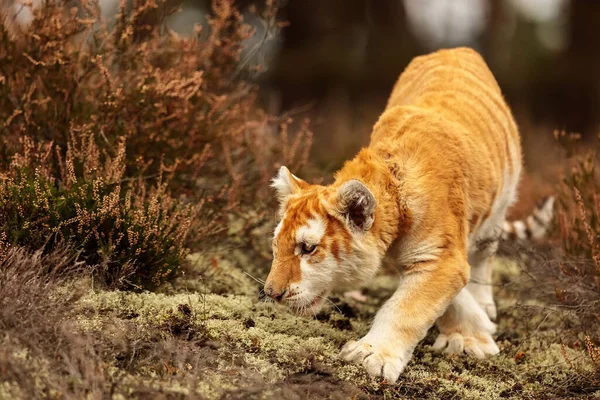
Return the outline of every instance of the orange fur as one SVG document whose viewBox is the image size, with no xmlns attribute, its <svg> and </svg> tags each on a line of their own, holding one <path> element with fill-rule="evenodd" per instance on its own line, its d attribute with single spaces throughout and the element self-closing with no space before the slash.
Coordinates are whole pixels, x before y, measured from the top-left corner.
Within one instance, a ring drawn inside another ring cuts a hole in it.
<svg viewBox="0 0 600 400">
<path fill-rule="evenodd" d="M 437 319 L 441 333 L 438 347 L 454 352 L 468 352 L 476 355 L 493 354 L 498 350 L 491 336 L 494 326 L 487 317 L 495 315 L 490 290 L 469 286 L 469 292 L 464 289 L 472 273 L 487 280 L 491 276 L 489 259 L 496 247 L 480 249 L 481 243 L 496 242 L 505 221 L 506 210 L 514 202 L 521 166 L 521 146 L 516 124 L 495 80 L 482 58 L 470 48 L 440 51 L 414 59 L 401 75 L 393 90 L 385 110 L 373 128 L 370 144 L 336 174 L 334 184 L 327 186 L 309 185 L 282 168 L 274 183 L 281 201 L 282 220 L 275 234 L 274 262 L 265 287 L 267 294 L 303 309 L 315 311 L 322 303 L 319 298 L 335 288 L 359 283 L 376 273 L 385 254 L 390 254 L 404 273 L 396 293 L 380 310 L 368 335 L 359 341 L 348 344 L 342 353 L 346 359 L 360 362 L 372 373 L 394 381 L 407 363 L 414 347 Z M 319 241 L 313 254 L 305 254 L 299 241 L 304 234 Z"/>
</svg>

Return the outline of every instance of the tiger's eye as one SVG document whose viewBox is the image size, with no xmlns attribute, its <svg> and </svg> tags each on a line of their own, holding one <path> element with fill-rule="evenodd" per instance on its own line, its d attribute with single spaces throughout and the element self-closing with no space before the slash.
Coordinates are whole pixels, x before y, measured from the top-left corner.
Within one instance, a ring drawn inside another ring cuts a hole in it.
<svg viewBox="0 0 600 400">
<path fill-rule="evenodd" d="M 318 245 L 306 244 L 308 243 L 303 243 L 301 248 L 302 254 L 310 254 L 314 252 L 317 246 Z"/>
</svg>

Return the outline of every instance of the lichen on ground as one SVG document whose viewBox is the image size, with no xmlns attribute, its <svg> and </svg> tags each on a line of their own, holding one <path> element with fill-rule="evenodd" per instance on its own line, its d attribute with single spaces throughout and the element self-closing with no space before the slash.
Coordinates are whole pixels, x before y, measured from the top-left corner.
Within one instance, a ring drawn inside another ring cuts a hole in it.
<svg viewBox="0 0 600 400">
<path fill-rule="evenodd" d="M 260 301 L 257 295 L 260 285 L 254 271 L 246 274 L 236 259 L 215 259 L 194 255 L 189 258 L 203 274 L 204 280 L 193 274 L 184 275 L 157 292 L 136 293 L 90 289 L 78 301 L 70 319 L 73 330 L 111 344 L 115 351 L 105 357 L 106 370 L 119 379 L 121 387 L 132 387 L 130 394 L 116 393 L 113 398 L 144 397 L 142 388 L 151 388 L 172 397 L 185 396 L 204 398 L 434 398 L 444 399 L 546 398 L 568 393 L 568 385 L 575 372 L 592 368 L 582 348 L 563 345 L 556 318 L 564 317 L 533 299 L 526 299 L 513 285 L 521 279 L 519 268 L 507 261 L 497 261 L 495 281 L 499 310 L 497 338 L 501 351 L 499 355 L 482 361 L 460 356 L 446 356 L 432 353 L 429 348 L 435 337 L 434 328 L 417 348 L 411 361 L 397 383 L 391 385 L 369 376 L 358 366 L 342 362 L 337 355 L 345 341 L 358 338 L 367 332 L 371 320 L 378 308 L 394 289 L 394 276 L 380 276 L 364 289 L 369 299 L 365 304 L 341 296 L 331 298 L 336 305 L 312 318 L 297 316 L 282 306 Z M 4 384 L 0 393 L 10 393 L 16 388 Z M 600 393 L 582 393 L 585 398 Z"/>
<path fill-rule="evenodd" d="M 485 360 L 435 354 L 430 349 L 436 334 L 434 327 L 416 349 L 412 359 L 395 385 L 367 375 L 362 367 L 344 362 L 338 356 L 341 347 L 349 340 L 358 339 L 368 331 L 371 320 L 381 305 L 394 291 L 398 277 L 391 271 L 384 272 L 362 289 L 367 299 L 364 303 L 338 294 L 331 297 L 332 305 L 313 317 L 298 316 L 284 306 L 259 300 L 258 295 L 267 267 L 239 248 L 190 255 L 186 269 L 177 278 L 153 292 L 108 291 L 100 287 L 90 277 L 64 282 L 36 300 L 57 306 L 42 308 L 53 315 L 45 320 L 43 314 L 26 321 L 24 330 L 7 331 L 0 347 L 0 373 L 14 378 L 0 380 L 0 399 L 27 398 L 110 398 L 114 399 L 177 398 L 225 399 L 400 398 L 465 399 L 591 397 L 600 395 L 600 387 L 580 384 L 593 372 L 591 361 L 576 328 L 566 337 L 566 325 L 577 326 L 577 316 L 558 310 L 531 296 L 526 282 L 529 277 L 513 262 L 498 259 L 495 264 L 494 286 L 499 312 L 496 336 L 501 353 Z"/>
</svg>

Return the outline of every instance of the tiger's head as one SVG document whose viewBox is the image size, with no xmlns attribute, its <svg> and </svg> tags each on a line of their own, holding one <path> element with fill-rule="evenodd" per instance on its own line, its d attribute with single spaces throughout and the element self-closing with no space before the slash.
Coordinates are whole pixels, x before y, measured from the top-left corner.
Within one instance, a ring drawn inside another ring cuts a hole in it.
<svg viewBox="0 0 600 400">
<path fill-rule="evenodd" d="M 350 180 L 328 186 L 312 185 L 296 177 L 285 167 L 281 167 L 272 184 L 280 203 L 279 217 L 280 221 L 275 230 L 272 244 L 273 262 L 264 287 L 265 294 L 275 300 L 288 305 L 301 314 L 316 314 L 332 290 L 354 286 L 370 278 L 377 272 L 383 257 L 376 235 L 372 233 L 376 212 L 376 198 L 366 185 L 357 180 Z"/>
</svg>

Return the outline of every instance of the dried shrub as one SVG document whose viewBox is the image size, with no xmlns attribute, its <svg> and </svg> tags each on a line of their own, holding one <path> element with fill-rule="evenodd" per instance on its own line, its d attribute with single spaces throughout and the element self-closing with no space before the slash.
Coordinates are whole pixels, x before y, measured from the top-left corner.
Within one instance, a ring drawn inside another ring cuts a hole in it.
<svg viewBox="0 0 600 400">
<path fill-rule="evenodd" d="M 566 157 L 565 171 L 554 192 L 556 196 L 554 229 L 551 230 L 549 240 L 536 246 L 524 245 L 514 245 L 503 250 L 518 260 L 526 273 L 518 283 L 523 300 L 541 300 L 545 303 L 544 308 L 558 316 L 551 328 L 559 332 L 565 362 L 573 373 L 562 381 L 557 386 L 570 393 L 596 393 L 600 388 L 600 370 L 598 366 L 598 347 L 600 320 L 600 273 L 598 253 L 600 234 L 600 203 L 599 199 L 600 179 L 598 172 L 597 150 L 592 143 L 581 143 L 579 135 L 557 130 L 554 135 Z M 585 363 L 571 358 L 567 355 L 566 347 L 585 350 L 589 358 Z M 583 368 L 582 364 L 593 366 Z"/>
<path fill-rule="evenodd" d="M 596 273 L 600 275 L 600 176 L 597 169 L 598 165 L 597 152 L 594 148 L 579 151 L 575 150 L 579 137 L 573 134 L 569 135 L 563 131 L 555 132 L 555 136 L 571 156 L 574 162 L 571 170 L 567 172 L 559 189 L 557 217 L 558 236 L 566 253 L 572 256 L 592 260 Z"/>
<path fill-rule="evenodd" d="M 278 141 L 270 135 L 273 125 L 284 121 L 269 116 L 256 106 L 257 86 L 240 77 L 239 63 L 244 40 L 253 34 L 230 0 L 214 0 L 209 33 L 199 28 L 189 37 L 180 37 L 166 29 L 163 23 L 164 17 L 173 12 L 165 1 L 135 0 L 130 10 L 123 1 L 113 28 L 108 28 L 99 18 L 95 1 L 80 2 L 77 8 L 69 9 L 52 0 L 33 10 L 33 22 L 23 31 L 13 35 L 5 24 L 0 27 L 0 120 L 2 124 L 4 145 L 10 153 L 18 144 L 18 138 L 25 134 L 41 140 L 50 140 L 65 149 L 71 132 L 78 129 L 92 132 L 113 145 L 123 136 L 128 142 L 126 159 L 135 166 L 141 156 L 148 164 L 147 174 L 157 174 L 162 162 L 173 167 L 175 180 L 181 184 L 177 190 L 200 191 L 209 189 L 216 194 L 224 188 L 231 197 L 259 181 L 267 181 L 272 172 L 274 159 L 282 159 Z M 273 19 L 277 10 L 276 3 L 269 2 L 262 16 Z M 310 140 L 299 141 L 305 136 L 300 131 L 297 151 L 310 147 Z M 296 164 L 306 162 L 301 157 Z"/>
<path fill-rule="evenodd" d="M 247 208 L 257 209 L 267 200 L 268 181 L 277 166 L 284 162 L 297 169 L 305 165 L 313 136 L 305 122 L 295 134 L 289 133 L 290 118 L 270 116 L 257 106 L 257 86 L 242 72 L 247 60 L 240 60 L 244 42 L 253 33 L 231 0 L 214 0 L 208 29 L 197 28 L 191 36 L 179 37 L 164 26 L 164 18 L 175 10 L 164 0 L 136 0 L 132 4 L 122 3 L 113 25 L 101 20 L 97 1 L 65 2 L 49 0 L 32 9 L 32 21 L 24 27 L 12 24 L 5 11 L 0 11 L 0 183 L 0 224 L 7 234 L 5 241 L 35 249 L 43 245 L 47 250 L 59 242 L 70 242 L 88 264 L 97 265 L 96 272 L 114 287 L 153 287 L 175 274 L 185 254 L 185 247 L 201 248 L 225 231 L 233 211 L 243 220 Z M 278 4 L 269 0 L 260 15 L 274 22 Z M 251 214 L 252 225 L 267 218 L 259 211 Z"/>
<path fill-rule="evenodd" d="M 556 213 L 556 222 L 555 241 L 560 244 L 564 254 L 558 265 L 562 282 L 556 288 L 556 293 L 560 302 L 572 307 L 577 307 L 582 315 L 592 326 L 596 326 L 600 320 L 600 178 L 597 168 L 597 149 L 579 146 L 579 135 L 556 131 L 555 137 L 570 156 L 572 166 L 565 176 L 558 188 L 558 201 Z"/>
<path fill-rule="evenodd" d="M 591 370 L 582 368 L 574 363 L 572 359 L 568 356 L 564 344 L 562 347 L 562 354 L 566 362 L 573 372 L 573 377 L 566 382 L 567 389 L 570 389 L 580 393 L 596 393 L 600 388 L 600 348 L 594 344 L 590 336 L 585 336 L 584 341 L 585 345 L 586 355 L 589 359 L 591 367 Z"/>
<path fill-rule="evenodd" d="M 520 261 L 529 278 L 520 283 L 528 299 L 533 294 L 536 299 L 542 299 L 557 312 L 561 314 L 561 326 L 555 326 L 562 331 L 565 345 L 580 346 L 586 335 L 589 342 L 600 340 L 598 335 L 600 324 L 600 262 L 599 255 L 600 233 L 600 178 L 597 167 L 597 152 L 593 145 L 580 143 L 579 135 L 562 131 L 557 131 L 553 134 L 563 150 L 566 158 L 566 168 L 561 181 L 556 187 L 555 222 L 548 241 L 535 247 L 529 246 L 521 246 L 507 250 Z"/>
<path fill-rule="evenodd" d="M 82 269 L 81 265 L 76 263 L 70 251 L 65 247 L 57 247 L 51 252 L 46 254 L 42 251 L 29 252 L 23 248 L 13 247 L 2 249 L 0 256 L 0 331 L 5 333 L 12 331 L 18 332 L 26 325 L 34 321 L 57 317 L 62 313 L 61 307 L 74 303 L 78 296 L 76 290 L 66 290 L 63 296 L 50 296 L 51 292 L 60 285 L 68 285 L 68 281 L 75 275 L 79 275 Z M 50 334 L 42 324 L 39 329 L 45 334 Z M 47 340 L 40 336 L 40 340 Z"/>
<path fill-rule="evenodd" d="M 36 370 L 39 366 L 36 361 L 46 350 L 61 347 L 61 341 L 56 329 L 60 321 L 68 312 L 81 293 L 70 283 L 73 275 L 78 274 L 81 267 L 74 264 L 71 252 L 64 248 L 56 248 L 50 253 L 44 255 L 42 251 L 30 252 L 22 248 L 5 248 L 0 257 L 0 331 L 3 335 L 0 339 L 0 382 L 19 385 L 17 392 L 11 393 L 13 398 L 39 397 L 39 393 L 35 393 L 37 375 Z M 64 290 L 60 295 L 55 295 L 55 291 L 62 286 Z M 0 396 L 9 396 L 0 388 Z M 51 355 L 56 359 L 57 353 Z"/>
<path fill-rule="evenodd" d="M 140 179 L 128 181 L 124 178 L 125 163 L 123 159 L 126 150 L 124 141 L 119 144 L 113 156 L 101 151 L 96 144 L 93 135 L 86 136 L 81 134 L 70 140 L 65 158 L 61 156 L 59 148 L 51 144 L 35 144 L 29 139 L 23 140 L 23 150 L 14 157 L 9 169 L 0 175 L 0 228 L 5 234 L 5 242 L 14 245 L 51 249 L 58 243 L 68 243 L 78 252 L 79 258 L 91 266 L 101 266 L 94 271 L 112 287 L 152 287 L 160 284 L 174 273 L 186 255 L 184 242 L 190 228 L 195 208 L 181 205 L 167 194 L 166 185 L 160 178 L 157 184 L 151 186 Z M 50 167 L 54 160 L 60 167 L 59 177 L 54 177 Z"/>
</svg>

